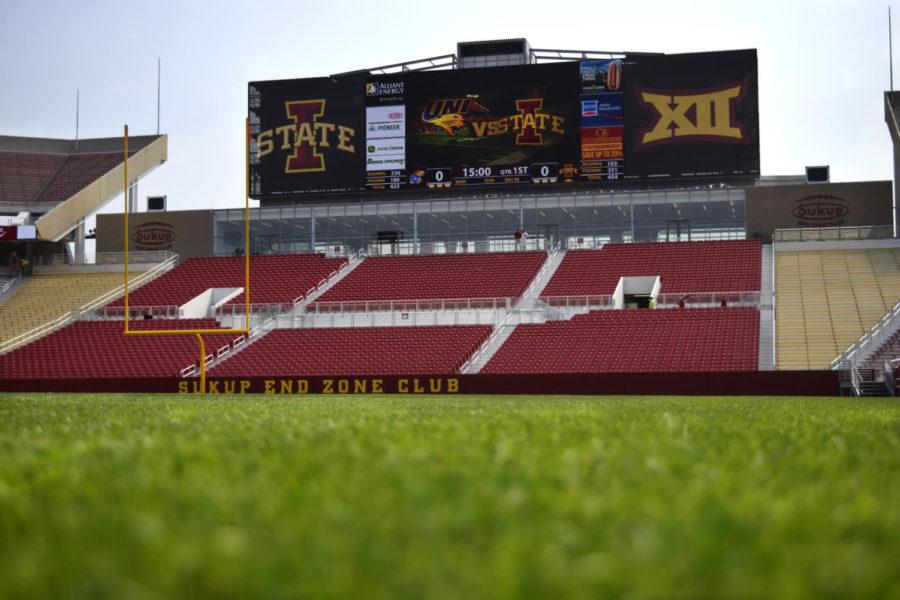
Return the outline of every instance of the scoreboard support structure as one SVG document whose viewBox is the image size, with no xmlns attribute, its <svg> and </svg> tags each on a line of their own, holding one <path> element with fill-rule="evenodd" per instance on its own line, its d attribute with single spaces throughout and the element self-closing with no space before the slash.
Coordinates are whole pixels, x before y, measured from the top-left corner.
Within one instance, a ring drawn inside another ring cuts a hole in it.
<svg viewBox="0 0 900 600">
<path fill-rule="evenodd" d="M 128 143 L 128 124 L 124 125 L 123 143 L 124 147 L 124 229 L 123 233 L 124 247 L 124 336 L 129 337 L 179 335 L 193 335 L 198 342 L 199 360 L 200 395 L 206 395 L 206 352 L 202 334 L 238 334 L 249 335 L 250 329 L 250 263 L 249 206 L 250 179 L 249 172 L 250 144 L 251 135 L 249 117 L 244 123 L 245 147 L 245 205 L 244 209 L 245 223 L 244 232 L 245 284 L 244 289 L 245 303 L 244 328 L 218 329 L 130 329 L 129 290 L 129 214 Z"/>
</svg>

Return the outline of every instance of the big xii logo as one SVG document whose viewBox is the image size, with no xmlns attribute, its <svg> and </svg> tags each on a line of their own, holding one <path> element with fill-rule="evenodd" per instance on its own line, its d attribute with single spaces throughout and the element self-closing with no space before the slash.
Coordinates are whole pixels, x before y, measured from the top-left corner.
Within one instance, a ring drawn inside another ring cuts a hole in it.
<svg viewBox="0 0 900 600">
<path fill-rule="evenodd" d="M 285 173 L 301 173 L 326 171 L 326 152 L 334 150 L 355 154 L 354 140 L 356 132 L 353 128 L 325 121 L 326 99 L 289 101 L 285 102 L 285 110 L 288 119 L 291 123 L 263 131 L 256 137 L 259 148 L 258 156 L 262 158 L 272 153 L 277 145 L 280 150 L 290 152 L 285 161 Z"/>
<path fill-rule="evenodd" d="M 458 131 L 468 124 L 473 134 L 477 138 L 501 135 L 512 132 L 516 133 L 515 145 L 540 145 L 544 143 L 542 132 L 549 131 L 564 136 L 565 117 L 542 112 L 544 99 L 539 98 L 515 99 L 516 114 L 493 120 L 466 119 L 472 113 L 481 112 L 486 114 L 489 110 L 470 97 L 454 99 L 433 99 L 424 106 L 421 117 L 422 122 L 444 130 L 448 135 L 456 136 Z"/>
<path fill-rule="evenodd" d="M 738 102 L 743 99 L 748 82 L 744 81 L 696 93 L 675 92 L 635 88 L 638 99 L 643 105 L 654 111 L 654 121 L 638 135 L 636 150 L 660 144 L 687 141 L 709 141 L 739 143 L 745 143 L 747 139 L 743 125 L 735 122 L 735 109 Z"/>
</svg>

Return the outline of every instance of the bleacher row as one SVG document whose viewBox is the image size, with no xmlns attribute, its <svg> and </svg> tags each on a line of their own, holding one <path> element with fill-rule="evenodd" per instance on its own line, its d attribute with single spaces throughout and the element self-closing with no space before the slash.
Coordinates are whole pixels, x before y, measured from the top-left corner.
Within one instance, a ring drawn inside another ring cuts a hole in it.
<svg viewBox="0 0 900 600">
<path fill-rule="evenodd" d="M 0 170 L 5 176 L 0 178 L 0 203 L 8 202 L 19 203 L 54 203 L 64 201 L 123 161 L 123 155 L 119 152 L 89 153 L 71 155 L 38 153 L 0 151 Z"/>
<path fill-rule="evenodd" d="M 488 373 L 734 370 L 756 369 L 759 319 L 756 309 L 705 309 L 596 311 L 567 320 L 519 326 L 484 369 Z M 426 327 L 373 327 L 334 329 L 276 329 L 212 368 L 212 375 L 345 375 L 456 372 L 491 333 L 490 326 L 434 326 Z M 659 274 L 665 292 L 759 291 L 760 243 L 743 241 L 608 245 L 600 250 L 569 251 L 542 295 L 611 294 L 620 276 Z M 319 298 L 317 302 L 341 302 L 520 297 L 547 259 L 541 252 L 404 257 L 369 257 Z M 196 341 L 188 336 L 124 338 L 121 321 L 81 321 L 0 357 L 0 373 L 5 377 L 57 377 L 172 376 L 197 360 Z M 191 259 L 132 293 L 131 306 L 181 305 L 209 288 L 243 286 L 244 261 L 243 257 Z M 330 259 L 318 254 L 251 257 L 251 300 L 255 303 L 289 303 L 341 266 L 344 259 Z M 146 325 L 185 329 L 197 326 L 193 321 L 154 321 Z M 228 344 L 237 336 L 209 336 L 207 352 Z M 204 322 L 204 327 L 218 327 L 214 320 Z"/>
</svg>

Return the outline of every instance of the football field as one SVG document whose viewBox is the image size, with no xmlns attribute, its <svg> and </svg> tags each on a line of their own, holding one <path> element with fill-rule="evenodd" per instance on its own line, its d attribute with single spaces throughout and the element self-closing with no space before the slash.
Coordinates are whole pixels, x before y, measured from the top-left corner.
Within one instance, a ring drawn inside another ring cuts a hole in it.
<svg viewBox="0 0 900 600">
<path fill-rule="evenodd" d="M 0 394 L 0 597 L 99 598 L 231 597 L 477 598 L 630 596 L 635 598 L 900 597 L 900 401 L 892 399 L 633 397 L 350 397 L 344 396 L 199 398 L 158 395 L 40 395 Z"/>
</svg>

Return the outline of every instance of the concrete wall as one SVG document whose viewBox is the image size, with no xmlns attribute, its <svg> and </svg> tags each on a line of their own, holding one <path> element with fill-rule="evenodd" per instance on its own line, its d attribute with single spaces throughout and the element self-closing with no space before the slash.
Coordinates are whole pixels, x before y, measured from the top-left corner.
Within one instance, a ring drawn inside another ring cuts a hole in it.
<svg viewBox="0 0 900 600">
<path fill-rule="evenodd" d="M 888 181 L 871 181 L 867 182 L 763 186 L 746 189 L 747 233 L 750 238 L 758 237 L 765 243 L 771 242 L 772 230 L 779 228 L 823 227 L 870 225 L 893 225 L 892 196 L 892 183 Z"/>
<path fill-rule="evenodd" d="M 188 211 L 141 213 L 129 214 L 129 250 L 134 251 L 167 250 L 177 253 L 183 258 L 212 256 L 213 235 L 213 212 L 209 210 L 194 210 Z M 122 252 L 124 247 L 122 238 L 124 214 L 98 214 L 97 219 L 97 252 Z"/>
</svg>

